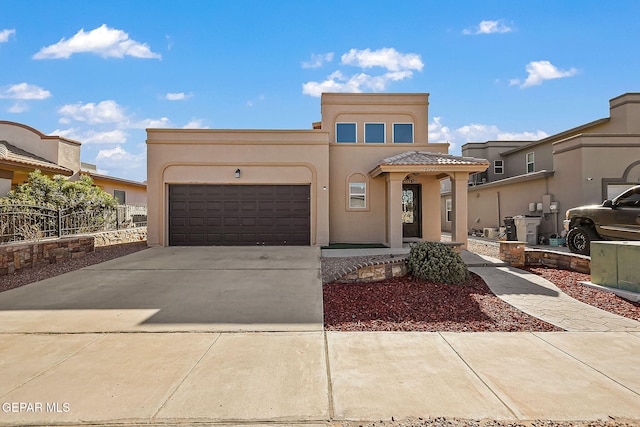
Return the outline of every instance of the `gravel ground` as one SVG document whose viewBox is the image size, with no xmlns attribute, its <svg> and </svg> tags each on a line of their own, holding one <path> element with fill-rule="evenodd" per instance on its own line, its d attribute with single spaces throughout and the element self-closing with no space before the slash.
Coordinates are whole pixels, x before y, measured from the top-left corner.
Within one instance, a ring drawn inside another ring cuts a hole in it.
<svg viewBox="0 0 640 427">
<path fill-rule="evenodd" d="M 468 332 L 491 331 L 511 332 L 520 331 L 560 331 L 563 330 L 519 311 L 493 294 L 479 276 L 471 273 L 471 278 L 467 283 L 460 285 L 449 285 L 431 282 L 406 276 L 371 283 L 327 284 L 323 286 L 325 329 L 335 331 L 429 331 Z"/>
<path fill-rule="evenodd" d="M 640 420 L 619 419 L 615 419 L 595 421 L 551 421 L 547 420 L 521 421 L 474 420 L 450 418 L 410 418 L 402 420 L 396 420 L 369 422 L 336 422 L 330 423 L 330 427 L 631 427 L 640 425 Z"/>
<path fill-rule="evenodd" d="M 145 241 L 96 248 L 94 252 L 81 257 L 58 263 L 50 264 L 46 266 L 38 268 L 31 268 L 25 269 L 10 275 L 0 276 L 0 292 L 19 287 L 31 283 L 42 280 L 75 270 L 106 261 L 148 248 Z"/>
</svg>

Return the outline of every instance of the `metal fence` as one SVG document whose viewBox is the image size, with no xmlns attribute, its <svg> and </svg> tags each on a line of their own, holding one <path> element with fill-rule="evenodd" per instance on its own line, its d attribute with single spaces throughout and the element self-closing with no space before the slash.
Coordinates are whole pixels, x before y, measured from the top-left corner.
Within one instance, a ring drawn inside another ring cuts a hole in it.
<svg viewBox="0 0 640 427">
<path fill-rule="evenodd" d="M 36 241 L 46 238 L 51 238 L 102 231 L 116 230 L 142 226 L 146 226 L 147 216 L 147 206 L 120 205 L 115 208 L 98 208 L 85 210 L 63 209 L 59 210 L 41 206 L 25 205 L 0 205 L 0 243 L 7 243 L 19 241 Z"/>
</svg>

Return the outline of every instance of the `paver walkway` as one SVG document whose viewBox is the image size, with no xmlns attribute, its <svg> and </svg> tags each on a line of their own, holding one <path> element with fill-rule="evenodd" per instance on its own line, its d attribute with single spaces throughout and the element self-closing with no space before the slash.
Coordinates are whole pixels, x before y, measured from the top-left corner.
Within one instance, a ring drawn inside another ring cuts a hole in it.
<svg viewBox="0 0 640 427">
<path fill-rule="evenodd" d="M 640 331 L 640 322 L 611 313 L 581 302 L 565 294 L 551 282 L 534 274 L 507 266 L 501 261 L 491 257 L 477 255 L 464 250 L 463 258 L 469 266 L 469 270 L 477 274 L 483 279 L 494 294 L 516 308 L 530 315 L 569 331 Z"/>
</svg>

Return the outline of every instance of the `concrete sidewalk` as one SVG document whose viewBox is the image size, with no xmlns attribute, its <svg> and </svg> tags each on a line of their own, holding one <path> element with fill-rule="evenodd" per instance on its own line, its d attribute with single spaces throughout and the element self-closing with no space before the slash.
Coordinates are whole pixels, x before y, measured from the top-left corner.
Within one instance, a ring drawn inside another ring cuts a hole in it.
<svg viewBox="0 0 640 427">
<path fill-rule="evenodd" d="M 640 421 L 640 333 L 618 325 L 603 332 L 495 333 L 325 332 L 321 327 L 317 303 L 321 292 L 318 252 L 257 248 L 242 252 L 244 259 L 223 261 L 224 251 L 197 251 L 187 248 L 158 248 L 113 261 L 0 294 L 0 425 L 215 423 L 229 425 L 326 425 L 331 421 L 401 419 L 407 417 L 447 417 L 512 420 L 588 420 L 626 417 Z M 488 276 L 503 296 L 522 300 L 541 299 L 532 306 L 542 310 L 555 299 L 569 305 L 555 290 L 520 276 L 487 258 L 465 254 L 467 262 Z M 285 328 L 251 332 L 242 329 L 249 324 Z M 254 282 L 264 277 L 265 285 L 252 288 L 241 283 L 249 277 Z M 281 270 L 285 284 L 267 274 Z M 164 310 L 168 323 L 153 321 Z M 299 258 L 300 266 L 287 266 L 287 260 Z M 267 260 L 272 259 L 273 270 L 264 267 Z M 290 307 L 289 317 L 279 312 Z M 577 309 L 570 316 L 583 316 Z M 592 322 L 609 323 L 588 317 Z"/>
<path fill-rule="evenodd" d="M 0 425 L 87 423 L 160 424 L 205 422 L 236 424 L 319 424 L 343 420 L 386 420 L 410 417 L 455 417 L 473 419 L 530 420 L 538 419 L 587 420 L 625 417 L 640 420 L 640 333 L 611 332 L 603 333 L 361 333 L 311 332 L 197 333 L 0 334 L 0 405 Z M 37 410 L 11 412 L 11 404 L 32 403 Z"/>
</svg>

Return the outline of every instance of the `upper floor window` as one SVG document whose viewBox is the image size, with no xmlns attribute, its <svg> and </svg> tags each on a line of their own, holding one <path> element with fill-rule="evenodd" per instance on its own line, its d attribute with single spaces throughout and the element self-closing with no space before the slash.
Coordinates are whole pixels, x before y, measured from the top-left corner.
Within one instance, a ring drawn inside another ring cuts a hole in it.
<svg viewBox="0 0 640 427">
<path fill-rule="evenodd" d="M 526 161 L 527 173 L 530 173 L 535 171 L 535 165 L 534 154 L 535 153 L 531 152 L 526 154 Z"/>
<path fill-rule="evenodd" d="M 365 143 L 385 143 L 385 123 L 365 123 Z"/>
<path fill-rule="evenodd" d="M 126 192 L 122 190 L 114 190 L 114 197 L 117 201 L 118 205 L 125 205 L 126 203 Z"/>
<path fill-rule="evenodd" d="M 336 123 L 336 143 L 356 143 L 356 123 Z"/>
<path fill-rule="evenodd" d="M 349 208 L 366 208 L 366 183 L 362 182 L 350 182 L 349 185 Z"/>
<path fill-rule="evenodd" d="M 393 123 L 393 143 L 413 143 L 413 123 Z"/>
<path fill-rule="evenodd" d="M 504 165 L 503 160 L 495 160 L 494 163 L 494 174 L 503 174 L 504 172 Z"/>
</svg>

